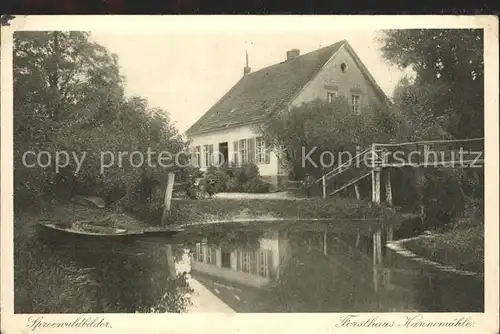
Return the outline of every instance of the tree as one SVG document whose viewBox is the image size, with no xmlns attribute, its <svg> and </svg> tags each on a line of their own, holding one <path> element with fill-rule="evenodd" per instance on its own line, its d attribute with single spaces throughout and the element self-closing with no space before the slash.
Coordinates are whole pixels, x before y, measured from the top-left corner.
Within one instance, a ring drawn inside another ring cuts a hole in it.
<svg viewBox="0 0 500 334">
<path fill-rule="evenodd" d="M 116 56 L 111 54 L 103 47 L 90 41 L 89 34 L 84 32 L 37 32 L 21 31 L 14 34 L 14 54 L 13 61 L 15 170 L 17 190 L 26 190 L 40 195 L 47 187 L 47 183 L 53 185 L 58 177 L 52 168 L 43 169 L 35 168 L 27 169 L 21 162 L 22 154 L 28 150 L 55 152 L 59 150 L 82 151 L 87 138 L 91 137 L 84 127 L 99 129 L 113 112 L 118 112 L 118 107 L 123 97 L 122 78 L 119 74 Z M 70 138 L 79 145 L 69 146 Z"/>
<path fill-rule="evenodd" d="M 384 57 L 401 68 L 410 67 L 415 73 L 415 79 L 403 78 L 398 84 L 393 93 L 394 104 L 400 118 L 399 137 L 410 141 L 461 138 L 475 138 L 484 136 L 484 107 L 483 102 L 484 80 L 483 38 L 481 30 L 467 29 L 415 29 L 413 30 L 388 30 L 383 32 L 381 49 Z M 482 176 L 482 172 L 475 169 L 425 169 L 424 201 L 430 217 L 440 217 L 439 222 L 447 222 L 461 215 L 464 209 L 472 203 L 481 203 L 477 205 L 482 211 L 483 185 L 478 181 Z M 449 149 L 459 149 L 450 144 Z M 440 144 L 440 150 L 446 150 L 444 146 Z"/>
<path fill-rule="evenodd" d="M 439 139 L 449 139 L 450 135 L 448 132 L 449 118 L 445 115 L 436 116 L 430 111 L 432 100 L 433 91 L 429 89 L 430 87 L 417 87 L 414 82 L 407 77 L 403 77 L 398 83 L 394 90 L 393 96 L 394 108 L 397 112 L 395 118 L 397 123 L 396 136 L 397 140 L 402 142 Z"/>
<path fill-rule="evenodd" d="M 138 166 L 130 161 L 130 154 L 136 150 L 144 156 L 149 149 L 156 152 L 167 151 L 174 154 L 184 149 L 185 145 L 167 112 L 158 108 L 151 108 L 145 99 L 137 97 L 125 98 L 124 93 L 124 78 L 119 74 L 118 57 L 90 39 L 90 35 L 85 32 L 58 32 L 16 32 L 14 36 L 14 106 L 15 178 L 17 195 L 41 195 L 49 193 L 61 193 L 62 187 L 68 191 L 85 191 L 105 195 L 119 188 L 131 192 L 155 175 L 155 169 L 145 161 Z M 76 166 L 74 160 L 61 172 L 57 174 L 52 165 L 48 168 L 26 168 L 22 163 L 22 154 L 28 150 L 50 152 L 52 156 L 60 150 L 81 155 L 86 154 L 83 168 L 75 175 Z M 114 156 L 114 164 L 102 174 L 101 155 L 108 151 Z M 128 152 L 119 166 L 116 159 L 119 152 Z"/>
<path fill-rule="evenodd" d="M 320 166 L 321 155 L 325 152 L 332 152 L 335 160 L 341 152 L 350 152 L 353 158 L 358 150 L 363 150 L 375 141 L 386 142 L 391 138 L 395 125 L 390 110 L 376 106 L 365 107 L 359 115 L 353 113 L 346 98 L 340 97 L 331 103 L 319 100 L 312 101 L 274 115 L 267 120 L 259 129 L 269 147 L 280 147 L 284 149 L 279 152 L 279 158 L 289 166 L 294 179 L 301 180 L 307 172 L 319 176 L 326 170 Z M 340 163 L 336 159 L 330 167 L 330 158 L 323 158 L 327 170 Z M 310 152 L 311 159 L 316 164 L 308 163 L 303 165 L 302 157 Z"/>
<path fill-rule="evenodd" d="M 480 137 L 484 135 L 483 123 L 484 107 L 483 99 L 484 89 L 484 51 L 482 30 L 478 29 L 412 29 L 410 30 L 386 30 L 380 39 L 384 58 L 402 68 L 410 67 L 416 74 L 415 82 L 411 86 L 412 93 L 415 97 L 413 102 L 420 113 L 427 114 L 435 119 L 440 117 L 446 121 L 446 129 L 453 138 L 467 138 Z"/>
</svg>

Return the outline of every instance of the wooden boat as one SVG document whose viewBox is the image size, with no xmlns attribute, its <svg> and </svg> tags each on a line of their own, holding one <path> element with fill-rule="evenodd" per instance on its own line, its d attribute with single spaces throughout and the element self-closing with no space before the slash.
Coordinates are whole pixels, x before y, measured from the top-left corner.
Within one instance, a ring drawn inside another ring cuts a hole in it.
<svg viewBox="0 0 500 334">
<path fill-rule="evenodd" d="M 137 230 L 129 230 L 122 228 L 110 227 L 93 224 L 92 222 L 86 221 L 64 222 L 43 221 L 39 221 L 38 225 L 42 234 L 54 236 L 55 237 L 60 236 L 65 238 L 72 237 L 79 239 L 91 239 L 96 240 L 100 239 L 115 240 L 127 239 L 143 234 L 143 231 Z"/>
<path fill-rule="evenodd" d="M 58 248 L 63 249 L 67 249 L 69 253 L 92 254 L 92 253 L 103 254 L 109 253 L 120 254 L 127 256 L 140 256 L 144 255 L 144 249 L 136 244 L 137 236 L 143 235 L 143 231 L 130 231 L 122 228 L 118 228 L 96 225 L 95 222 L 66 222 L 38 221 L 38 236 L 47 243 L 54 245 Z"/>
<path fill-rule="evenodd" d="M 144 230 L 143 229 L 144 236 L 148 236 L 149 237 L 153 236 L 157 237 L 168 236 L 172 236 L 174 235 L 185 231 L 183 228 L 179 227 L 159 227 L 157 228 L 148 228 Z"/>
</svg>

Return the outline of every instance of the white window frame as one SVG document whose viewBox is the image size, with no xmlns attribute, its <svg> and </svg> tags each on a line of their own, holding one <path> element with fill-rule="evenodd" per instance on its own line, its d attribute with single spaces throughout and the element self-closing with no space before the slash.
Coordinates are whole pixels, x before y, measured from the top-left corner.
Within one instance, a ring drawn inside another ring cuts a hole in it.
<svg viewBox="0 0 500 334">
<path fill-rule="evenodd" d="M 352 94 L 351 97 L 351 110 L 356 114 L 360 114 L 361 106 L 361 95 L 359 94 Z"/>
<path fill-rule="evenodd" d="M 333 102 L 338 96 L 338 92 L 336 91 L 327 91 L 327 100 L 329 103 L 333 103 Z"/>
<path fill-rule="evenodd" d="M 240 139 L 239 142 L 238 146 L 240 159 L 240 165 L 244 165 L 244 164 L 248 163 L 248 140 L 246 139 Z"/>
<path fill-rule="evenodd" d="M 266 146 L 263 137 L 256 137 L 255 140 L 255 153 L 256 155 L 255 160 L 257 164 L 266 164 Z"/>
<path fill-rule="evenodd" d="M 203 167 L 208 167 L 211 165 L 213 154 L 213 144 L 209 144 L 207 145 L 203 145 L 203 156 L 202 163 Z"/>
<path fill-rule="evenodd" d="M 204 262 L 204 254 L 203 249 L 205 248 L 201 245 L 203 244 L 198 243 L 197 245 L 196 243 L 196 261 L 200 262 Z"/>
<path fill-rule="evenodd" d="M 250 252 L 244 251 L 242 253 L 242 272 L 248 273 L 251 274 L 252 269 L 251 260 L 251 256 Z"/>
<path fill-rule="evenodd" d="M 269 277 L 270 268 L 269 267 L 269 251 L 265 251 L 261 250 L 259 253 L 258 262 L 258 272 L 260 276 L 265 277 Z"/>
<path fill-rule="evenodd" d="M 201 167 L 201 147 L 202 146 L 198 145 L 193 148 L 193 154 L 194 158 L 193 165 L 196 167 Z"/>
</svg>

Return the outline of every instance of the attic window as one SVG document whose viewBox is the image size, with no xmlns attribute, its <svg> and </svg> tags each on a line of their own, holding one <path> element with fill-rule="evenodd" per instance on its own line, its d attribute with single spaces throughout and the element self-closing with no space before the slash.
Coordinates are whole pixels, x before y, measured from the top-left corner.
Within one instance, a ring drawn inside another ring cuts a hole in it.
<svg viewBox="0 0 500 334">
<path fill-rule="evenodd" d="M 328 91 L 327 94 L 327 100 L 329 103 L 333 103 L 338 96 L 338 92 L 336 91 Z"/>
<path fill-rule="evenodd" d="M 348 68 L 346 63 L 344 62 L 343 61 L 340 65 L 340 67 L 343 73 L 344 72 L 348 69 L 346 68 Z"/>
</svg>

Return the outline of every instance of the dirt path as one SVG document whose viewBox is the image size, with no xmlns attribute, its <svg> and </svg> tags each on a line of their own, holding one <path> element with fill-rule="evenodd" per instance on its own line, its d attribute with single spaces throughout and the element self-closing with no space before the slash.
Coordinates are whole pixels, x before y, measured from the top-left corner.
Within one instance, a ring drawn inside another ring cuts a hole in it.
<svg viewBox="0 0 500 334">
<path fill-rule="evenodd" d="M 255 193 L 219 193 L 214 196 L 214 198 L 227 199 L 272 199 L 295 200 L 300 200 L 306 198 L 295 196 L 287 192 L 278 192 L 274 193 L 261 193 L 263 194 Z"/>
</svg>

